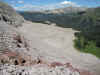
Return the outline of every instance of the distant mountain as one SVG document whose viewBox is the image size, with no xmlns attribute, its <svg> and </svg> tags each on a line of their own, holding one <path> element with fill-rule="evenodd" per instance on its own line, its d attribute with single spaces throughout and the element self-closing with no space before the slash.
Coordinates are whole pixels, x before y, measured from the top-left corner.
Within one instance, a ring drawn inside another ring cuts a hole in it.
<svg viewBox="0 0 100 75">
<path fill-rule="evenodd" d="M 64 7 L 66 8 L 62 8 L 51 10 L 50 10 L 45 13 L 52 13 L 57 14 L 66 13 L 64 14 L 69 13 L 75 13 L 83 11 L 86 11 L 87 8 L 83 7 Z"/>
<path fill-rule="evenodd" d="M 78 17 L 76 16 L 78 12 L 79 13 L 81 14 L 86 12 L 85 11 L 87 10 L 87 8 L 77 7 L 65 7 L 67 8 L 63 8 L 52 10 L 43 11 L 37 12 L 33 11 L 35 12 L 31 11 L 21 12 L 19 13 L 27 20 L 29 20 L 33 22 L 37 22 L 48 23 L 48 24 L 52 23 L 56 23 L 58 25 L 67 27 L 71 27 L 72 23 L 72 18 Z"/>
</svg>

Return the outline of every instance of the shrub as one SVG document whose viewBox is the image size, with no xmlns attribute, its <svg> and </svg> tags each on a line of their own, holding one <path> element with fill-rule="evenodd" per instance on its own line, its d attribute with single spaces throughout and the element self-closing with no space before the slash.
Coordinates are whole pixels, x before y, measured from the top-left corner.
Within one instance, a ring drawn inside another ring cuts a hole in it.
<svg viewBox="0 0 100 75">
<path fill-rule="evenodd" d="M 87 41 L 87 42 L 86 44 L 85 38 L 82 37 L 78 38 L 80 37 L 76 38 L 74 41 L 74 45 L 76 49 L 77 48 L 79 51 L 87 53 L 90 53 L 100 58 L 100 48 L 96 46 L 96 42 L 94 41 Z"/>
</svg>

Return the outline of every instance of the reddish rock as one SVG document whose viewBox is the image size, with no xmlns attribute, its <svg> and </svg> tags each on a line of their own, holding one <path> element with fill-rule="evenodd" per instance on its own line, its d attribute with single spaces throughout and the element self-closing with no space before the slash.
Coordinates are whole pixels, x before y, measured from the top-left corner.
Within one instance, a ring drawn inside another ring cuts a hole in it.
<svg viewBox="0 0 100 75">
<path fill-rule="evenodd" d="M 79 70 L 80 75 L 95 75 L 90 72 L 85 70 L 84 70 Z"/>
<path fill-rule="evenodd" d="M 49 65 L 52 67 L 60 66 L 64 66 L 65 65 L 59 62 L 53 62 Z"/>
</svg>

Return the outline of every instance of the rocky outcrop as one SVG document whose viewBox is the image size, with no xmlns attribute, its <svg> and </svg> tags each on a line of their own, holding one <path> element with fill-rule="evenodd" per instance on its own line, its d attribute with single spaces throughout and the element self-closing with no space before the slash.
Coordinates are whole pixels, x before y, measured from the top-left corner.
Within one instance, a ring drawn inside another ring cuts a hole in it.
<svg viewBox="0 0 100 75">
<path fill-rule="evenodd" d="M 0 66 L 0 74 L 3 75 L 93 75 L 91 74 L 90 73 L 90 72 L 82 70 L 76 69 L 78 68 L 73 68 L 71 64 L 70 66 L 70 63 L 62 64 L 61 66 L 61 63 L 57 62 L 52 62 L 54 63 L 45 64 L 39 63 L 41 64 L 36 64 L 32 66 L 18 66 L 9 64 L 1 65 Z"/>
<path fill-rule="evenodd" d="M 37 74 L 44 75 L 91 75 L 90 72 L 86 71 L 83 71 L 79 69 L 75 68 L 69 63 L 65 63 L 65 64 L 58 62 L 53 62 L 55 61 L 50 62 L 46 61 L 37 55 L 36 59 L 35 57 L 31 57 L 31 55 L 27 55 L 31 52 L 30 48 L 31 49 L 27 41 L 28 40 L 25 40 L 21 34 L 21 33 L 18 32 L 14 27 L 9 25 L 4 22 L 1 21 L 0 24 L 0 74 L 3 75 L 39 75 Z M 33 54 L 32 56 L 34 56 Z"/>
<path fill-rule="evenodd" d="M 25 59 L 21 57 L 24 57 L 24 53 L 26 56 L 25 52 L 26 54 L 29 50 L 29 48 L 26 41 L 23 36 L 19 33 L 17 31 L 15 28 L 1 21 L 0 24 L 0 58 L 1 62 L 5 63 L 10 61 L 10 60 L 14 59 L 15 61 L 19 59 L 23 59 L 23 60 Z"/>
<path fill-rule="evenodd" d="M 0 66 L 0 70 L 1 68 L 0 73 L 0 74 L 5 75 L 39 75 L 37 74 L 42 75 L 80 75 L 78 71 L 72 70 L 69 69 L 71 68 L 67 68 L 62 66 L 52 67 L 48 67 L 48 66 L 43 64 L 39 64 L 34 66 L 28 67 L 24 67 L 12 65 L 5 64 L 7 65 L 4 65 Z"/>
<path fill-rule="evenodd" d="M 24 18 L 17 13 L 16 12 L 12 7 L 5 3 L 1 2 L 0 3 L 0 20 L 5 21 L 7 23 L 16 27 L 21 25 L 24 20 Z"/>
</svg>

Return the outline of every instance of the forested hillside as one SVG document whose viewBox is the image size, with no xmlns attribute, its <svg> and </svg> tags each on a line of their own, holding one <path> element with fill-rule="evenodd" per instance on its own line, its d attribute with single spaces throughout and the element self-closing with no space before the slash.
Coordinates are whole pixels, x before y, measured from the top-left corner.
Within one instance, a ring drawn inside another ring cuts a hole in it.
<svg viewBox="0 0 100 75">
<path fill-rule="evenodd" d="M 85 15 L 84 15 L 80 17 L 84 19 L 81 21 L 80 30 L 81 32 L 75 35 L 78 37 L 75 41 L 75 46 L 80 49 L 82 50 L 80 51 L 83 51 L 91 53 L 99 57 L 100 57 L 100 8 L 97 8 L 93 9 L 89 9 Z"/>
</svg>

